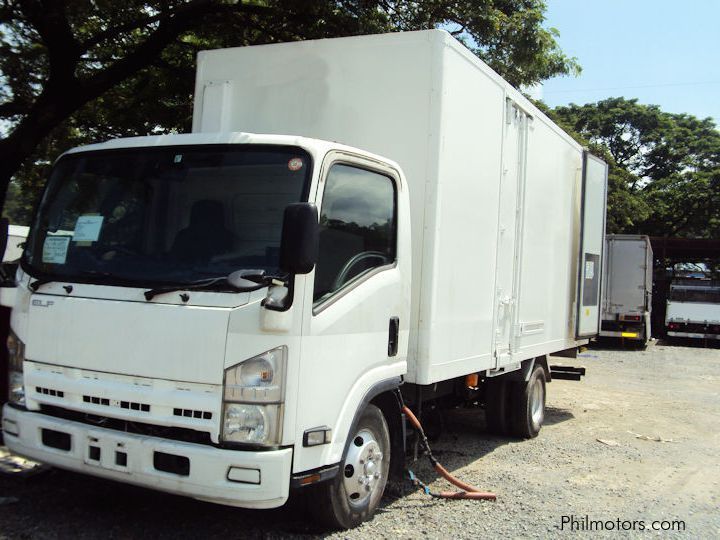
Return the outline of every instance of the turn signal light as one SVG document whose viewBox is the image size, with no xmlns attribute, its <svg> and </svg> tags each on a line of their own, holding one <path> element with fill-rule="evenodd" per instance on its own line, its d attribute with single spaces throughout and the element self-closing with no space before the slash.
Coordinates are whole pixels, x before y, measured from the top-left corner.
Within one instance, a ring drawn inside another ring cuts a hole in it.
<svg viewBox="0 0 720 540">
<path fill-rule="evenodd" d="M 301 479 L 300 480 L 300 485 L 303 486 L 311 484 L 317 482 L 321 480 L 321 475 L 319 474 L 315 474 L 307 476 Z"/>
</svg>

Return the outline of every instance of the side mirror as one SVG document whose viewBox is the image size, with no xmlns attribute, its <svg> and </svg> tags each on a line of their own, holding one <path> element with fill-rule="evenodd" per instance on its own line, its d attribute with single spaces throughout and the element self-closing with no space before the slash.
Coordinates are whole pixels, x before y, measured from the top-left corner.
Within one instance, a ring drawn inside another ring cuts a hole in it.
<svg viewBox="0 0 720 540">
<path fill-rule="evenodd" d="M 317 260 L 318 254 L 318 209 L 313 203 L 292 203 L 285 208 L 280 249 L 280 259 L 279 263 L 280 269 L 291 274 L 306 274 L 312 271 Z"/>
</svg>

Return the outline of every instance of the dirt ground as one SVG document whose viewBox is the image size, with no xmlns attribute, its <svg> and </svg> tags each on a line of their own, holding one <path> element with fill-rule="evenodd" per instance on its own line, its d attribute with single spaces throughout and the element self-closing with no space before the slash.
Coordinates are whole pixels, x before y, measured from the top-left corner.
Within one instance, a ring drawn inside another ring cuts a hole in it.
<svg viewBox="0 0 720 540">
<path fill-rule="evenodd" d="M 607 537 L 720 538 L 720 348 L 656 344 L 644 351 L 593 347 L 571 363 L 588 368 L 583 382 L 555 381 L 549 385 L 546 426 L 535 440 L 517 441 L 485 435 L 483 412 L 472 409 L 456 410 L 447 415 L 444 434 L 432 445 L 439 459 L 461 479 L 497 493 L 497 502 L 437 501 L 407 487 L 387 495 L 375 519 L 352 531 L 331 535 L 338 538 L 399 537 L 403 538 L 544 537 L 566 536 Z M 312 535 L 316 532 L 305 520 L 304 501 L 296 500 L 280 510 L 252 511 L 227 508 L 57 470 L 31 475 L 0 473 L 0 538 L 180 538 L 239 537 L 272 538 Z M 410 467 L 437 490 L 449 488 L 421 460 Z M 671 531 L 651 531 L 652 527 L 670 527 Z"/>
</svg>

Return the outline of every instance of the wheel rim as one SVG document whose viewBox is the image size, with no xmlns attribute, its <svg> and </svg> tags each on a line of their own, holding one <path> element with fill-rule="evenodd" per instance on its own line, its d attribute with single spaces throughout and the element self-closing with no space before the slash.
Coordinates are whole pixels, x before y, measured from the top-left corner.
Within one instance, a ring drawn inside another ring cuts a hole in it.
<svg viewBox="0 0 720 540">
<path fill-rule="evenodd" d="M 534 426 L 538 427 L 542 425 L 544 414 L 544 388 L 541 379 L 536 379 L 532 385 L 530 399 L 531 397 L 531 418 Z"/>
<path fill-rule="evenodd" d="M 354 505 L 363 504 L 376 490 L 382 479 L 382 464 L 383 456 L 380 445 L 371 431 L 364 429 L 356 434 L 350 445 L 344 468 L 344 484 L 349 503 Z"/>
</svg>

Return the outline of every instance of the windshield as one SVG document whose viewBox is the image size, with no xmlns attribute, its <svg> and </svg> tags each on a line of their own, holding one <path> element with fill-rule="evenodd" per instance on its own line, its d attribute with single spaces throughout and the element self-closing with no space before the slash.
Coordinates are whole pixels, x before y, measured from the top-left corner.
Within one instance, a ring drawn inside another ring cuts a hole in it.
<svg viewBox="0 0 720 540">
<path fill-rule="evenodd" d="M 42 278 L 135 285 L 160 284 L 180 284 L 227 275 L 238 269 L 261 269 L 273 274 L 278 271 L 280 241 L 284 207 L 307 197 L 311 160 L 307 152 L 296 147 L 245 145 L 215 145 L 211 146 L 142 148 L 72 154 L 63 157 L 54 168 L 34 222 L 24 257 L 30 273 Z"/>
</svg>

